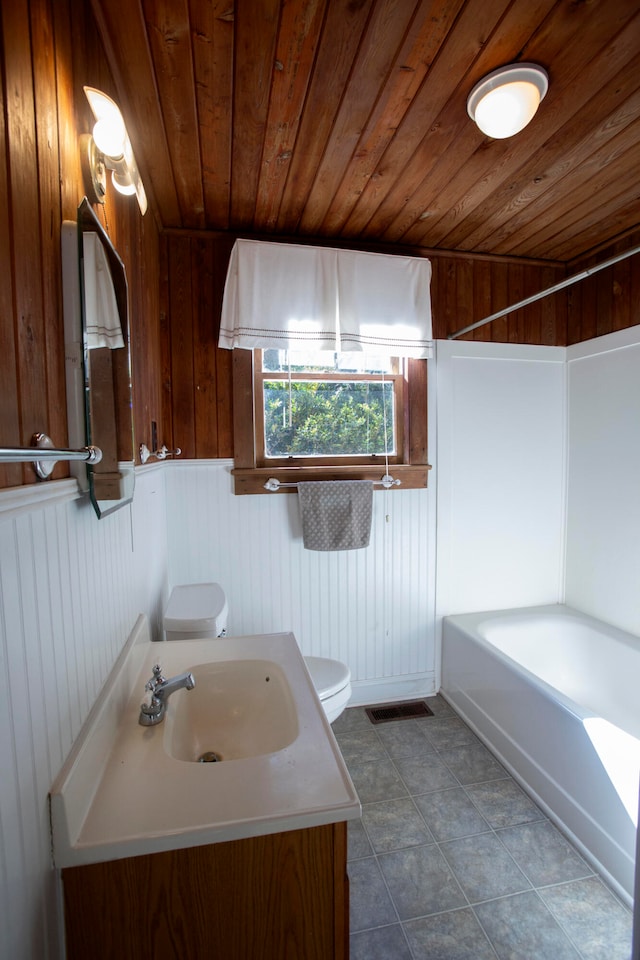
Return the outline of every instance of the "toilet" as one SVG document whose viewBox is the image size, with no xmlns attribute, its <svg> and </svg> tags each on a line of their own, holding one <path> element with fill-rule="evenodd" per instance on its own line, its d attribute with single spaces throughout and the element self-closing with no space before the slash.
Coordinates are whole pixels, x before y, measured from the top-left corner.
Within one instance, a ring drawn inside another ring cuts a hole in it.
<svg viewBox="0 0 640 960">
<path fill-rule="evenodd" d="M 164 627 L 167 640 L 218 638 L 226 636 L 228 605 L 224 592 L 218 583 L 201 583 L 186 585 L 178 585 L 173 588 L 164 616 Z M 308 656 L 304 660 L 326 715 L 330 723 L 338 718 L 349 702 L 351 695 L 350 671 L 347 665 L 339 661 L 327 658 Z"/>
</svg>

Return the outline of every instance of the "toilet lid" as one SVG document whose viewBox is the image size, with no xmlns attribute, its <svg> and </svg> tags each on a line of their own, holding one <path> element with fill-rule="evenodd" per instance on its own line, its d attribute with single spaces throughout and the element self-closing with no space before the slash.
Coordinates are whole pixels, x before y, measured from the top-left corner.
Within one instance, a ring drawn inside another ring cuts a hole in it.
<svg viewBox="0 0 640 960">
<path fill-rule="evenodd" d="M 201 629 L 214 628 L 218 617 L 225 611 L 226 603 L 225 594 L 218 583 L 204 583 L 200 584 L 181 585 L 174 587 L 164 616 L 164 626 L 166 630 L 179 632 L 191 629 Z"/>
<path fill-rule="evenodd" d="M 317 657 L 304 657 L 305 661 L 317 693 L 321 701 L 339 692 L 349 683 L 351 675 L 348 666 L 342 662 L 330 659 Z"/>
</svg>

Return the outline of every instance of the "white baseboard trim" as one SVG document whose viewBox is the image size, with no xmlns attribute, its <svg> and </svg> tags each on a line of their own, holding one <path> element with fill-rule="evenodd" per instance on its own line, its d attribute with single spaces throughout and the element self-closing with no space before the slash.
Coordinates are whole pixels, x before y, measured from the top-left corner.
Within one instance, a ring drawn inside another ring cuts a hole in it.
<svg viewBox="0 0 640 960">
<path fill-rule="evenodd" d="M 352 681 L 352 696 L 348 706 L 359 706 L 408 700 L 418 699 L 422 697 L 434 696 L 436 692 L 435 676 L 433 672 L 423 674 L 408 676 L 357 681 Z"/>
</svg>

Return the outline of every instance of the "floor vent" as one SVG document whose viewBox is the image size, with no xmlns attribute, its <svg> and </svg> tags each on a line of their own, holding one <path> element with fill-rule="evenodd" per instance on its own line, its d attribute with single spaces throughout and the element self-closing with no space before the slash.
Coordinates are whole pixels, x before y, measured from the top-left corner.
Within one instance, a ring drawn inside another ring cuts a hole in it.
<svg viewBox="0 0 640 960">
<path fill-rule="evenodd" d="M 413 701 L 393 704 L 387 704 L 376 707 L 366 707 L 365 711 L 372 724 L 377 724 L 396 720 L 411 719 L 433 716 L 433 712 L 424 701 Z"/>
</svg>

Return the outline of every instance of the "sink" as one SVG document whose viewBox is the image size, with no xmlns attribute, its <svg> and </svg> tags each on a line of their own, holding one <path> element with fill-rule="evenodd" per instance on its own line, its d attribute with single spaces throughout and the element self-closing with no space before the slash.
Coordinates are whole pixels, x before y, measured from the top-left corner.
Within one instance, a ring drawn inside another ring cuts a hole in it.
<svg viewBox="0 0 640 960">
<path fill-rule="evenodd" d="M 140 616 L 49 793 L 55 867 L 77 866 L 330 824 L 359 817 L 360 803 L 295 638 L 291 632 L 228 638 L 153 642 L 147 616 Z M 170 695 L 163 723 L 143 727 L 138 721 L 144 686 L 158 660 L 166 677 L 191 670 L 197 683 L 192 691 L 181 689 Z M 223 761 L 219 763 L 195 763 L 203 754 L 213 752 Z"/>
<path fill-rule="evenodd" d="M 284 671 L 276 662 L 259 659 L 243 659 L 205 663 L 187 668 L 195 677 L 195 689 L 180 690 L 172 695 L 168 702 L 164 723 L 163 747 L 166 753 L 175 760 L 194 762 L 229 761 L 261 756 L 283 750 L 298 737 L 298 722 L 295 702 Z"/>
</svg>

